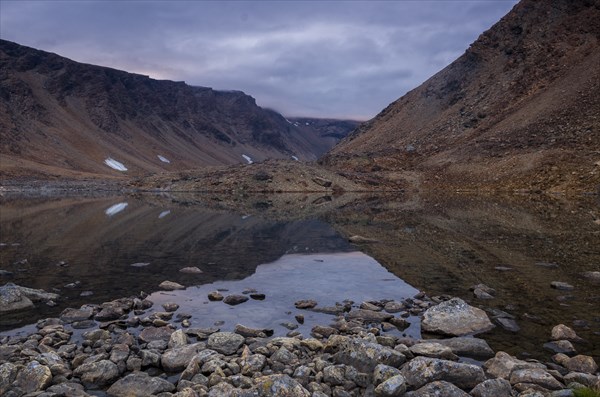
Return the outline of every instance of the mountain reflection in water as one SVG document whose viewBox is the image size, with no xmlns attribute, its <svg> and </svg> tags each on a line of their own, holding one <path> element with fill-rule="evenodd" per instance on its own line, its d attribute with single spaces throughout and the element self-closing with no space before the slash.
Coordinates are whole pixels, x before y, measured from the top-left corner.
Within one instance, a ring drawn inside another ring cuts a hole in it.
<svg viewBox="0 0 600 397">
<path fill-rule="evenodd" d="M 500 310 L 513 317 L 520 329 L 516 334 L 498 327 L 484 336 L 495 349 L 515 354 L 540 352 L 554 325 L 562 323 L 573 327 L 587 342 L 576 347 L 579 352 L 600 356 L 600 285 L 583 274 L 600 270 L 600 211 L 596 196 L 570 200 L 563 197 L 533 196 L 490 197 L 442 196 L 409 198 L 399 197 L 329 197 L 325 200 L 304 195 L 277 195 L 244 197 L 188 196 L 175 194 L 168 197 L 69 198 L 49 200 L 4 200 L 1 205 L 0 220 L 1 232 L 0 269 L 14 273 L 0 281 L 49 290 L 58 288 L 63 299 L 56 308 L 38 307 L 35 312 L 3 318 L 3 329 L 13 328 L 33 319 L 57 315 L 67 306 L 76 307 L 89 302 L 97 303 L 145 291 L 152 294 L 164 279 L 208 289 L 231 280 L 264 280 L 250 283 L 267 285 L 267 278 L 260 279 L 256 266 L 274 263 L 285 254 L 315 254 L 352 252 L 358 248 L 346 242 L 348 236 L 359 235 L 377 241 L 357 246 L 402 280 L 430 295 L 447 294 L 460 297 L 492 314 Z M 496 290 L 495 298 L 488 300 L 475 299 L 469 287 L 482 282 Z M 330 287 L 347 289 L 347 298 L 361 301 L 370 297 L 351 295 L 355 290 L 363 295 L 380 287 L 362 289 L 366 282 L 357 289 L 343 281 Z M 238 310 L 264 310 L 265 316 L 278 300 L 274 292 L 271 301 L 243 303 Z M 564 281 L 576 287 L 569 292 L 550 288 L 551 281 Z M 180 268 L 196 266 L 203 271 L 199 274 L 180 274 Z M 128 206 L 108 217 L 106 210 L 126 202 Z M 189 302 L 202 305 L 206 298 L 203 292 Z M 81 283 L 70 289 L 63 286 L 77 281 Z M 197 287 L 176 294 L 193 294 Z M 262 285 L 246 285 L 261 291 Z M 344 269 L 334 272 L 342 278 Z M 94 295 L 80 297 L 87 290 Z M 224 304 L 207 306 L 228 308 Z"/>
</svg>

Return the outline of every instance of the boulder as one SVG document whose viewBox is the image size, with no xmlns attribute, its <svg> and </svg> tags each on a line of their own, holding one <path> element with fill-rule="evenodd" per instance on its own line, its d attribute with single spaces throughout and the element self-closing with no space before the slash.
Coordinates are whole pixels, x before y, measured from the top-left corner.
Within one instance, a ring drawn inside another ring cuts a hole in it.
<svg viewBox="0 0 600 397">
<path fill-rule="evenodd" d="M 566 340 L 574 342 L 581 342 L 584 340 L 579 337 L 573 329 L 563 324 L 559 324 L 554 327 L 551 332 L 551 339 L 554 341 L 562 340 Z"/>
<path fill-rule="evenodd" d="M 17 366 L 9 362 L 4 362 L 0 367 L 0 396 L 1 396 L 8 392 L 11 388 L 12 384 L 16 377 L 18 372 Z"/>
<path fill-rule="evenodd" d="M 250 390 L 256 391 L 258 397 L 311 397 L 311 393 L 307 390 L 298 382 L 287 375 L 270 375 L 257 378 L 255 382 L 256 386 Z"/>
<path fill-rule="evenodd" d="M 34 307 L 33 302 L 29 298 L 25 296 L 17 286 L 11 283 L 7 283 L 6 285 L 0 287 L 0 313 L 5 313 L 24 310 L 30 309 Z"/>
<path fill-rule="evenodd" d="M 590 374 L 595 374 L 598 370 L 598 366 L 594 360 L 591 356 L 582 355 L 578 355 L 569 359 L 563 364 L 567 369 L 572 372 L 578 372 Z"/>
<path fill-rule="evenodd" d="M 342 364 L 351 365 L 361 372 L 372 373 L 375 368 L 378 364 L 383 364 L 394 367 L 398 367 L 406 361 L 406 357 L 399 352 L 384 346 L 358 338 L 354 338 L 345 336 L 336 335 L 330 337 L 325 347 L 326 352 L 334 353 L 332 358 L 335 363 Z"/>
<path fill-rule="evenodd" d="M 74 370 L 73 374 L 81 379 L 84 384 L 99 386 L 107 386 L 116 380 L 119 376 L 119 370 L 116 364 L 108 360 L 100 360 L 100 361 L 83 364 L 79 366 Z"/>
<path fill-rule="evenodd" d="M 469 357 L 478 359 L 482 359 L 494 357 L 494 352 L 486 341 L 480 338 L 462 337 L 453 337 L 455 338 L 441 339 L 428 339 L 427 342 L 437 343 L 450 348 L 454 354 L 463 357 Z"/>
<path fill-rule="evenodd" d="M 563 385 L 550 374 L 546 371 L 540 368 L 528 368 L 524 369 L 516 369 L 511 372 L 509 381 L 513 385 L 520 383 L 534 384 L 549 390 L 555 390 L 562 389 Z"/>
<path fill-rule="evenodd" d="M 228 332 L 217 332 L 210 335 L 208 339 L 208 348 L 216 351 L 223 354 L 228 355 L 232 355 L 244 344 L 245 338 L 239 334 Z"/>
<path fill-rule="evenodd" d="M 347 319 L 356 319 L 365 322 L 382 322 L 387 321 L 395 317 L 391 314 L 379 311 L 368 310 L 364 309 L 357 309 L 350 311 L 347 315 Z"/>
<path fill-rule="evenodd" d="M 495 378 L 500 378 L 508 380 L 512 371 L 519 369 L 536 369 L 534 368 L 546 369 L 543 364 L 529 362 L 517 359 L 504 352 L 499 351 L 494 358 L 488 360 L 482 365 L 486 372 L 488 374 Z"/>
<path fill-rule="evenodd" d="M 494 379 L 489 379 L 482 382 L 477 385 L 471 390 L 470 395 L 473 397 L 486 397 L 511 396 L 511 384 L 507 380 L 500 378 Z"/>
<path fill-rule="evenodd" d="M 158 394 L 164 392 L 172 392 L 176 389 L 174 385 L 166 380 L 158 377 L 152 377 L 144 372 L 134 372 L 115 382 L 107 391 L 107 394 L 112 397 L 143 397 Z"/>
<path fill-rule="evenodd" d="M 401 372 L 409 385 L 416 389 L 421 387 L 428 383 L 441 380 L 449 382 L 462 389 L 471 389 L 486 379 L 483 370 L 479 367 L 474 365 L 425 357 L 417 357 L 402 367 Z"/>
<path fill-rule="evenodd" d="M 160 288 L 167 291 L 180 290 L 186 289 L 184 288 L 186 287 L 178 283 L 166 280 L 159 284 L 159 288 Z"/>
<path fill-rule="evenodd" d="M 475 334 L 487 331 L 494 327 L 486 313 L 482 310 L 471 306 L 459 298 L 453 298 L 430 308 L 424 313 L 421 323 L 422 331 L 427 332 L 436 333 L 453 336 L 462 336 L 471 334 Z"/>
<path fill-rule="evenodd" d="M 28 393 L 45 390 L 52 383 L 52 374 L 50 368 L 35 361 L 31 361 L 18 373 L 14 382 L 14 386 L 21 389 L 23 392 Z"/>
<path fill-rule="evenodd" d="M 223 300 L 223 302 L 229 305 L 237 305 L 245 302 L 249 300 L 248 296 L 242 295 L 237 295 L 233 294 L 235 295 L 230 295 L 226 296 Z"/>
<path fill-rule="evenodd" d="M 409 348 L 409 351 L 415 356 L 422 356 L 441 359 L 457 361 L 459 357 L 453 353 L 451 348 L 438 343 L 432 342 L 422 342 L 414 345 Z"/>
<path fill-rule="evenodd" d="M 171 373 L 183 371 L 195 355 L 207 346 L 203 342 L 177 347 L 168 350 L 161 355 L 161 364 L 164 370 Z"/>
<path fill-rule="evenodd" d="M 395 375 L 381 383 L 375 388 L 375 397 L 399 397 L 403 395 L 407 389 L 407 385 L 406 381 L 402 375 Z"/>
<path fill-rule="evenodd" d="M 444 381 L 434 381 L 405 396 L 416 397 L 471 397 L 462 390 L 451 383 Z"/>
</svg>

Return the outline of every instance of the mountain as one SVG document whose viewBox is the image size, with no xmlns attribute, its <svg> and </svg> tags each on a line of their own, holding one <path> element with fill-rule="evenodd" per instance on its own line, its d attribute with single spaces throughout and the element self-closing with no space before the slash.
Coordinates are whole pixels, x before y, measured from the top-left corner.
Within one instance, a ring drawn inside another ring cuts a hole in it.
<svg viewBox="0 0 600 397">
<path fill-rule="evenodd" d="M 104 67 L 78 63 L 55 54 L 37 50 L 0 39 L 0 174 L 3 178 L 28 177 L 79 177 L 94 176 L 111 177 L 141 175 L 154 172 L 179 170 L 205 166 L 235 164 L 274 158 L 313 160 L 332 146 L 331 139 L 311 130 L 297 128 L 277 112 L 257 106 L 254 98 L 239 91 L 219 91 L 204 87 L 196 87 L 180 82 L 154 80 L 148 77 Z"/>
<path fill-rule="evenodd" d="M 434 188 L 516 189 L 562 191 L 569 190 L 598 191 L 600 184 L 600 1 L 564 0 L 547 1 L 523 0 L 489 30 L 485 32 L 455 61 L 418 87 L 391 104 L 373 119 L 363 124 L 322 159 L 323 164 L 339 169 L 370 174 L 382 178 Z"/>
<path fill-rule="evenodd" d="M 304 133 L 310 136 L 315 134 L 323 140 L 333 147 L 342 139 L 344 138 L 357 128 L 361 122 L 354 120 L 329 119 L 300 117 L 288 117 L 287 119 L 296 127 L 300 129 Z M 325 154 L 326 150 L 322 153 L 319 153 L 319 155 Z"/>
</svg>

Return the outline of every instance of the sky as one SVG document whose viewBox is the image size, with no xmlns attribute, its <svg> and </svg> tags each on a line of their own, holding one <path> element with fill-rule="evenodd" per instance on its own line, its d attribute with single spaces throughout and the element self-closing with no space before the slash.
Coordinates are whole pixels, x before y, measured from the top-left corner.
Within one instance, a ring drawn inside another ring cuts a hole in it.
<svg viewBox="0 0 600 397">
<path fill-rule="evenodd" d="M 389 104 L 420 84 L 460 56 L 477 37 L 501 18 L 516 4 L 516 0 L 312 1 L 175 1 L 7 0 L 0 0 L 0 38 L 55 53 L 80 62 L 95 64 L 147 75 L 156 79 L 168 79 L 221 90 L 241 90 L 255 98 L 260 106 L 274 109 L 285 115 L 330 118 L 370 119 Z"/>
</svg>

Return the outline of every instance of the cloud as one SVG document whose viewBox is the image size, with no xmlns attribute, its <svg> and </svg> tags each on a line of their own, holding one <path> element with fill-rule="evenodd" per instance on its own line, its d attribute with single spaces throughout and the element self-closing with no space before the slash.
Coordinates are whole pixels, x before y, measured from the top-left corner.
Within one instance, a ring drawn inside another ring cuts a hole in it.
<svg viewBox="0 0 600 397">
<path fill-rule="evenodd" d="M 476 37 L 499 19 L 515 4 L 514 0 L 477 2 L 467 1 L 353 1 L 287 2 L 255 1 L 198 2 L 182 1 L 124 1 L 116 2 L 94 1 L 4 1 L 0 1 L 0 36 L 5 39 L 60 54 L 78 61 L 113 67 L 161 79 L 184 80 L 189 84 L 244 91 L 255 97 L 260 106 L 273 108 L 286 114 L 331 117 L 369 118 L 409 90 L 415 87 L 460 55 Z"/>
</svg>

